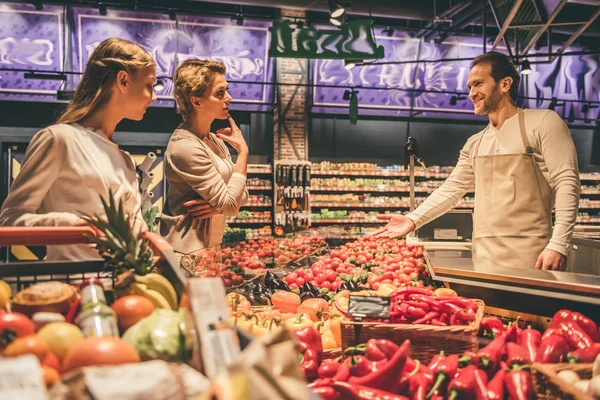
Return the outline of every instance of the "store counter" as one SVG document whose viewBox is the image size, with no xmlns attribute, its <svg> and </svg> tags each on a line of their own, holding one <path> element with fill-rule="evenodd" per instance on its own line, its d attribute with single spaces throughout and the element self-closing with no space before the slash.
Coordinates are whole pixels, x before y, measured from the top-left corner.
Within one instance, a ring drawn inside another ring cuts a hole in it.
<svg viewBox="0 0 600 400">
<path fill-rule="evenodd" d="M 551 317 L 557 310 L 565 308 L 582 312 L 600 322 L 600 276 L 520 268 L 503 268 L 473 259 L 471 251 L 462 249 L 437 249 L 426 246 L 425 259 L 433 279 L 437 281 L 445 282 L 463 296 L 483 299 L 488 306 L 541 316 Z"/>
</svg>

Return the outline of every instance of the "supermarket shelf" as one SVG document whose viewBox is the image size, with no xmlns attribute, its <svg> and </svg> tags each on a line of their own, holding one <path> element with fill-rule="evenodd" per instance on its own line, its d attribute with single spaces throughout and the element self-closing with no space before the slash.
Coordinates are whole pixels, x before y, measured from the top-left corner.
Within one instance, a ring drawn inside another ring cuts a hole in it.
<svg viewBox="0 0 600 400">
<path fill-rule="evenodd" d="M 249 170 L 248 169 L 247 174 L 256 175 L 272 175 L 272 171 L 258 170 Z"/>
<path fill-rule="evenodd" d="M 387 221 L 383 221 L 378 219 L 322 219 L 318 220 L 312 219 L 311 222 L 313 224 L 344 224 L 367 223 L 384 223 Z"/>
<path fill-rule="evenodd" d="M 258 207 L 265 208 L 271 207 L 274 205 L 270 204 L 246 204 L 240 208 L 260 208 Z"/>
<path fill-rule="evenodd" d="M 368 192 L 368 193 L 375 192 L 382 192 L 389 193 L 387 192 L 402 193 L 408 193 L 411 191 L 405 187 L 380 188 L 372 187 L 358 187 L 345 189 L 341 188 L 325 187 L 311 187 L 310 191 L 319 192 L 323 191 L 326 192 Z M 426 189 L 416 189 L 414 193 L 432 193 L 438 188 L 428 188 Z M 467 192 L 470 193 L 474 193 L 474 190 Z"/>
<path fill-rule="evenodd" d="M 272 187 L 264 186 L 247 186 L 247 189 L 250 191 L 272 191 L 273 189 Z"/>
<path fill-rule="evenodd" d="M 342 203 L 317 203 L 311 202 L 311 208 L 326 208 L 324 207 L 333 208 L 363 208 L 372 209 L 376 208 L 387 209 L 393 208 L 408 209 L 411 207 L 407 204 L 403 205 L 391 204 L 387 205 L 383 204 L 375 205 L 362 204 Z M 460 205 L 454 208 L 463 208 L 472 209 L 474 206 Z"/>
<path fill-rule="evenodd" d="M 229 225 L 236 224 L 270 224 L 272 223 L 271 220 L 245 220 L 235 221 L 227 220 L 227 224 L 231 224 Z"/>
<path fill-rule="evenodd" d="M 366 172 L 358 171 L 311 171 L 311 176 L 349 176 L 372 177 L 408 177 L 410 176 L 409 172 L 403 171 L 364 171 Z M 449 177 L 449 174 L 445 173 L 434 174 L 430 173 L 419 172 L 415 172 L 415 177 L 421 177 L 433 179 L 445 179 Z"/>
</svg>

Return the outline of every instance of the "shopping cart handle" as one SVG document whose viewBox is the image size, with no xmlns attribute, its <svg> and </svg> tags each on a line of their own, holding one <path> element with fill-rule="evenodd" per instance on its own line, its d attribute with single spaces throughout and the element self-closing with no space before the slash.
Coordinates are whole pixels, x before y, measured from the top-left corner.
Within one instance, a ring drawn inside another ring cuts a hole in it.
<svg viewBox="0 0 600 400">
<path fill-rule="evenodd" d="M 95 230 L 90 227 L 83 226 L 81 227 L 0 227 L 0 246 L 21 245 L 39 246 L 50 245 L 56 245 L 77 244 L 90 243 L 89 235 L 95 236 Z"/>
</svg>

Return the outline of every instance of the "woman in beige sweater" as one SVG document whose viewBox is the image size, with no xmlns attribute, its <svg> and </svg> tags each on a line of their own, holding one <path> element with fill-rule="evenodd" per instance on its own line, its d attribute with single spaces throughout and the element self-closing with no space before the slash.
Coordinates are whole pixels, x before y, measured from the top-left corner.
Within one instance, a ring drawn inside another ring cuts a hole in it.
<svg viewBox="0 0 600 400">
<path fill-rule="evenodd" d="M 111 190 L 117 201 L 123 200 L 125 210 L 136 230 L 148 230 L 140 211 L 141 203 L 133 158 L 113 141 L 113 135 L 117 124 L 123 119 L 141 120 L 150 104 L 156 99 L 153 89 L 155 82 L 155 64 L 152 56 L 135 43 L 116 38 L 111 38 L 102 42 L 93 52 L 72 101 L 56 124 L 41 130 L 33 137 L 27 149 L 19 174 L 13 183 L 0 213 L 0 226 L 74 226 L 87 224 L 79 217 L 84 213 L 90 215 L 103 215 L 104 211 L 100 197 L 107 199 Z M 47 260 L 80 260 L 101 258 L 93 246 L 81 245 L 48 246 Z"/>
<path fill-rule="evenodd" d="M 233 216 L 247 200 L 246 179 L 247 171 L 248 147 L 239 128 L 229 114 L 230 97 L 225 76 L 225 66 L 222 62 L 191 59 L 181 63 L 174 75 L 174 95 L 184 121 L 174 132 L 168 144 L 165 156 L 165 176 L 168 182 L 167 201 L 161 219 L 160 232 L 180 255 L 218 245 L 222 242 L 227 216 Z M 211 125 L 215 119 L 228 119 L 231 127 L 218 130 L 213 135 L 210 131 Z M 225 142 L 229 143 L 239 154 L 234 165 Z"/>
</svg>

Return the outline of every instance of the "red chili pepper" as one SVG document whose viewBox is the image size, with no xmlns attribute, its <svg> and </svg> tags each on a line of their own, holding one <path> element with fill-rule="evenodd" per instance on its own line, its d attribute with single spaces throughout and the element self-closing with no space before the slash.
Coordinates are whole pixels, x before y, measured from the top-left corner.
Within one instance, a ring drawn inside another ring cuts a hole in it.
<svg viewBox="0 0 600 400">
<path fill-rule="evenodd" d="M 413 320 L 413 324 L 427 324 L 427 323 L 432 321 L 433 319 L 438 317 L 440 313 L 437 311 L 432 311 L 428 313 L 423 317 L 414 321 Z"/>
<path fill-rule="evenodd" d="M 522 330 L 519 339 L 518 343 L 526 349 L 530 360 L 534 362 L 537 358 L 538 349 L 541 343 L 542 337 L 540 332 L 528 326 L 527 329 Z"/>
<path fill-rule="evenodd" d="M 467 324 L 475 319 L 475 312 L 471 309 L 465 309 L 467 310 L 462 310 L 458 311 L 453 314 L 452 315 L 450 321 L 450 325 L 469 325 Z"/>
<path fill-rule="evenodd" d="M 593 363 L 596 359 L 596 358 L 600 353 L 600 343 L 594 343 L 591 347 L 584 349 L 578 349 L 567 354 L 566 361 L 569 363 Z"/>
<path fill-rule="evenodd" d="M 371 339 L 367 341 L 366 346 L 365 355 L 369 360 L 374 361 L 378 361 L 383 360 L 388 358 L 386 355 L 379 347 L 376 339 Z"/>
<path fill-rule="evenodd" d="M 502 354 L 505 350 L 506 334 L 502 334 L 495 339 L 485 347 L 478 351 L 477 355 L 478 363 L 479 367 L 485 370 L 491 371 L 495 371 L 499 364 Z"/>
<path fill-rule="evenodd" d="M 416 320 L 423 318 L 426 314 L 426 312 L 422 309 L 410 306 L 409 306 L 407 310 L 406 315 L 410 318 Z"/>
<path fill-rule="evenodd" d="M 562 359 L 568 352 L 570 348 L 564 337 L 552 334 L 547 337 L 542 339 L 540 346 L 537 353 L 537 357 L 535 361 L 539 363 L 560 363 Z"/>
<path fill-rule="evenodd" d="M 477 384 L 476 382 L 475 373 L 478 369 L 474 364 L 460 370 L 454 379 L 451 380 L 448 386 L 448 400 L 461 399 L 473 399 L 475 396 L 475 388 Z"/>
<path fill-rule="evenodd" d="M 378 388 L 382 390 L 390 391 L 394 389 L 396 385 L 398 377 L 402 371 L 407 358 L 410 345 L 410 341 L 406 340 L 399 348 L 396 352 L 393 357 L 388 360 L 375 372 L 363 377 L 351 377 L 348 381 L 350 384 L 363 386 L 374 387 Z"/>
<path fill-rule="evenodd" d="M 320 399 L 325 400 L 336 400 L 340 399 L 340 397 L 336 389 L 332 387 L 328 386 L 321 386 L 319 387 L 311 388 L 312 392 L 317 395 L 318 395 Z"/>
<path fill-rule="evenodd" d="M 399 395 L 379 389 L 375 388 L 341 382 L 334 382 L 332 386 L 338 393 L 343 400 L 409 400 L 407 397 Z"/>
<path fill-rule="evenodd" d="M 434 355 L 428 366 L 431 370 L 436 369 L 437 371 L 437 367 L 441 361 L 445 359 L 444 351 L 442 351 L 438 354 Z"/>
<path fill-rule="evenodd" d="M 478 360 L 477 353 L 476 353 L 472 351 L 465 351 L 461 357 L 459 359 L 459 368 L 463 368 L 471 364 L 478 365 Z"/>
<path fill-rule="evenodd" d="M 411 300 L 407 300 L 402 303 L 404 303 L 410 306 L 417 307 L 415 308 L 420 308 L 426 311 L 429 311 L 431 307 L 428 303 L 424 301 Z"/>
<path fill-rule="evenodd" d="M 593 344 L 593 342 L 589 335 L 575 322 L 570 321 L 568 322 L 561 322 L 559 325 L 568 344 L 574 349 L 578 348 L 583 349 L 591 347 Z"/>
<path fill-rule="evenodd" d="M 464 297 L 456 296 L 442 296 L 438 298 L 438 302 L 446 304 L 453 304 L 458 306 L 464 309 L 472 309 L 473 311 L 477 311 L 478 307 L 477 303 L 470 299 Z"/>
<path fill-rule="evenodd" d="M 431 310 L 435 311 L 439 311 L 442 313 L 450 314 L 454 311 L 449 305 L 444 302 L 439 301 L 439 298 L 429 296 L 421 295 L 413 295 L 412 297 L 413 299 L 428 303 L 430 306 Z"/>
<path fill-rule="evenodd" d="M 384 354 L 386 359 L 390 358 L 395 354 L 399 347 L 398 345 L 391 341 L 386 339 L 378 339 L 380 340 L 375 340 L 375 343 L 380 350 Z M 369 358 L 368 355 L 367 353 L 367 357 Z M 373 340 L 375 339 L 370 339 Z"/>
<path fill-rule="evenodd" d="M 350 371 L 350 375 L 356 377 L 361 377 L 366 376 L 378 370 L 379 367 L 387 362 L 387 359 L 379 362 L 370 361 L 366 357 L 359 355 L 354 356 L 350 357 L 348 363 Z"/>
<path fill-rule="evenodd" d="M 496 317 L 484 317 L 481 322 L 480 327 L 480 333 L 484 336 L 486 336 L 486 332 L 492 333 L 492 338 L 494 338 L 505 331 L 506 327 L 500 319 Z"/>
<path fill-rule="evenodd" d="M 292 332 L 299 341 L 299 345 L 301 356 L 301 367 L 308 381 L 314 381 L 318 376 L 318 369 L 322 359 L 323 353 L 322 341 L 321 336 L 318 330 L 311 326 Z"/>
<path fill-rule="evenodd" d="M 507 373 L 504 380 L 507 391 L 511 400 L 535 400 L 535 390 L 534 392 L 532 377 L 530 372 L 522 367 L 517 367 L 517 368 Z"/>
<path fill-rule="evenodd" d="M 475 385 L 474 390 L 475 400 L 488 400 L 487 389 L 488 377 L 485 371 L 478 369 L 474 370 L 475 381 Z"/>
<path fill-rule="evenodd" d="M 427 395 L 429 397 L 437 392 L 443 392 L 448 383 L 453 379 L 457 372 L 458 368 L 459 356 L 457 355 L 451 355 L 446 357 L 439 361 L 435 368 L 430 368 L 435 375 L 435 382 Z"/>
<path fill-rule="evenodd" d="M 558 329 L 561 322 L 569 320 L 572 314 L 572 311 L 564 309 L 560 309 L 562 310 L 557 311 L 552 318 L 550 328 L 553 328 Z"/>
<path fill-rule="evenodd" d="M 412 393 L 412 400 L 426 400 L 426 396 L 431 387 L 432 383 L 426 376 L 421 373 L 417 373 L 409 378 L 409 393 Z"/>
<path fill-rule="evenodd" d="M 514 343 L 518 343 L 518 342 L 520 335 L 521 330 L 518 326 L 518 317 L 517 320 L 512 323 L 508 328 L 505 333 L 505 342 L 507 343 L 511 342 Z"/>
<path fill-rule="evenodd" d="M 340 363 L 332 359 L 325 359 L 321 364 L 318 369 L 318 378 L 333 378 L 337 373 L 340 367 Z"/>
<path fill-rule="evenodd" d="M 395 291 L 390 294 L 390 298 L 394 299 L 401 296 L 407 296 L 413 294 L 421 294 L 427 296 L 433 296 L 433 291 L 429 289 L 423 288 L 407 287 L 405 288 L 401 288 Z"/>
<path fill-rule="evenodd" d="M 510 342 L 506 346 L 508 356 L 507 361 L 509 367 L 513 367 L 515 365 L 527 365 L 533 363 L 529 357 L 528 351 L 523 347 L 515 343 Z"/>
<path fill-rule="evenodd" d="M 506 368 L 500 368 L 496 373 L 494 377 L 489 382 L 487 388 L 487 394 L 489 400 L 504 400 L 504 380 L 507 373 Z"/>
<path fill-rule="evenodd" d="M 571 321 L 576 323 L 592 338 L 594 342 L 600 342 L 600 337 L 598 334 L 598 327 L 594 321 L 582 314 L 578 312 L 573 312 L 569 318 L 567 318 L 567 321 Z"/>
</svg>

